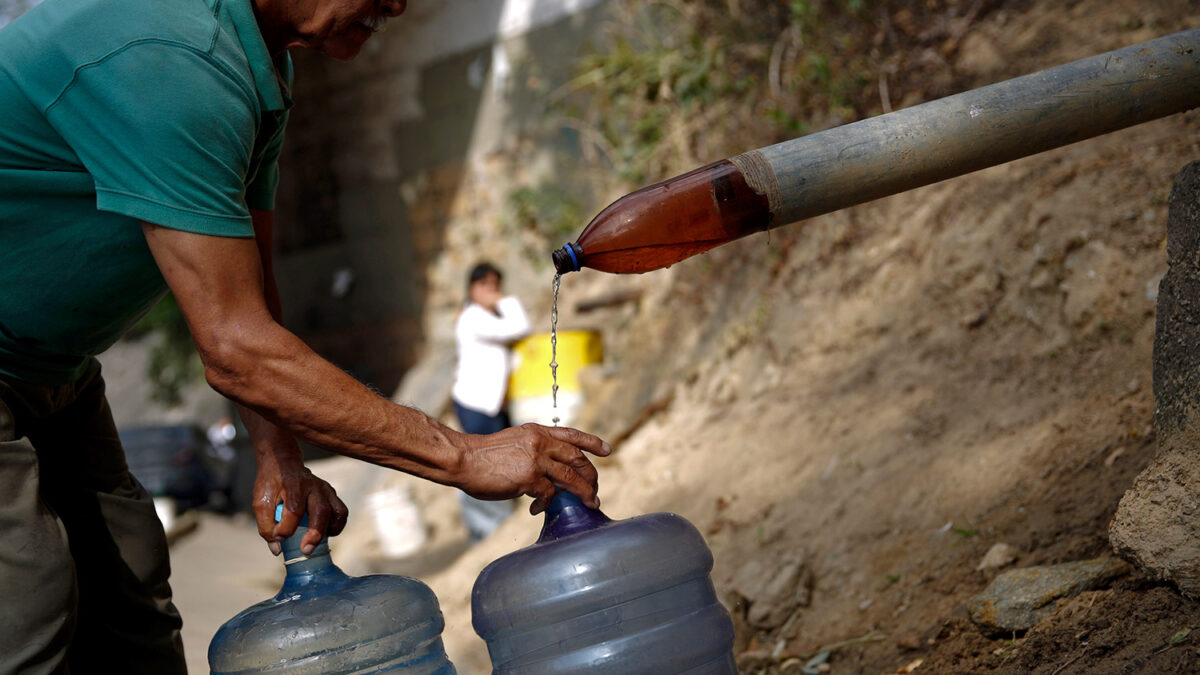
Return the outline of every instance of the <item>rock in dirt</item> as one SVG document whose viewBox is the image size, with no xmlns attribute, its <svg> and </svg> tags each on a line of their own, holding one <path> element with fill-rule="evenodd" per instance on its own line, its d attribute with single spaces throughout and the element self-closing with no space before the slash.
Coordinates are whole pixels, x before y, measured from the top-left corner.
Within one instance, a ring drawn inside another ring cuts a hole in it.
<svg viewBox="0 0 1200 675">
<path fill-rule="evenodd" d="M 1005 567 L 1015 561 L 1017 556 L 1017 550 L 1012 546 L 1006 543 L 1000 542 L 993 545 L 987 552 L 975 569 L 983 571 Z"/>
<path fill-rule="evenodd" d="M 804 663 L 801 659 L 793 658 L 787 660 L 780 664 L 779 671 L 780 675 L 804 675 Z"/>
<path fill-rule="evenodd" d="M 988 632 L 1003 633 L 1026 630 L 1055 612 L 1055 600 L 1072 597 L 1083 591 L 1101 587 L 1113 579 L 1129 572 L 1131 568 L 1121 560 L 1113 558 L 1102 558 L 1050 566 L 1031 567 L 1007 571 L 996 577 L 982 593 L 968 600 L 967 605 L 972 621 Z"/>
<path fill-rule="evenodd" d="M 1131 276 L 1131 271 L 1127 256 L 1120 249 L 1110 246 L 1099 240 L 1093 240 L 1069 254 L 1064 264 L 1066 277 L 1061 284 L 1061 289 L 1065 294 L 1063 309 L 1064 319 L 1078 329 L 1095 322 L 1111 321 L 1126 311 L 1122 306 L 1125 301 L 1120 291 L 1124 286 L 1119 280 Z M 1099 283 L 1102 277 L 1108 283 Z"/>
<path fill-rule="evenodd" d="M 1167 272 L 1159 285 L 1153 363 L 1153 382 L 1156 402 L 1155 421 L 1158 432 L 1158 453 L 1154 462 L 1140 474 L 1122 499 L 1110 528 L 1110 540 L 1116 553 L 1134 563 L 1145 575 L 1173 583 L 1185 596 L 1200 597 L 1200 452 L 1200 162 L 1192 162 L 1177 175 L 1170 197 L 1167 226 Z"/>
<path fill-rule="evenodd" d="M 807 606 L 811 598 L 812 574 L 801 558 L 791 558 L 772 569 L 763 559 L 751 559 L 739 570 L 732 582 L 732 589 L 744 599 L 748 606 L 747 621 L 757 627 L 769 628 L 778 626 L 788 619 L 796 607 Z"/>
<path fill-rule="evenodd" d="M 756 673 L 774 663 L 770 653 L 764 650 L 752 650 L 741 653 L 737 656 L 736 661 L 738 667 L 738 671 L 744 673 Z"/>
</svg>

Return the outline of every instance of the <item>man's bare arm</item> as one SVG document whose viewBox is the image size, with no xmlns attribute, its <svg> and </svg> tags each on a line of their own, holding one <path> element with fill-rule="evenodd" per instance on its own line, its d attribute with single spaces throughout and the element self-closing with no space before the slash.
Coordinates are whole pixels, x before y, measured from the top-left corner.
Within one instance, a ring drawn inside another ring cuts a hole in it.
<svg viewBox="0 0 1200 675">
<path fill-rule="evenodd" d="M 308 514 L 308 529 L 300 547 L 307 554 L 326 536 L 335 536 L 343 530 L 349 511 L 330 484 L 315 475 L 305 466 L 300 448 L 294 437 L 250 408 L 238 404 L 238 411 L 249 434 L 254 449 L 257 470 L 255 479 L 253 508 L 259 532 L 276 556 L 281 550 L 280 542 L 295 531 L 303 514 Z M 262 270 L 264 298 L 270 313 L 277 322 L 282 322 L 282 308 L 273 270 L 273 245 L 274 213 L 266 210 L 251 210 L 256 245 Z M 285 507 L 279 523 L 275 522 L 275 505 L 282 501 Z"/>
<path fill-rule="evenodd" d="M 209 383 L 214 389 L 306 441 L 323 448 L 459 488 L 477 497 L 500 499 L 525 494 L 534 497 L 533 513 L 545 509 L 557 486 L 569 490 L 589 504 L 596 504 L 596 471 L 581 450 L 607 456 L 608 446 L 595 437 L 573 429 L 527 425 L 486 436 L 460 434 L 416 410 L 395 404 L 373 392 L 318 355 L 276 321 L 268 307 L 260 256 L 253 240 L 206 236 L 144 224 L 146 239 L 191 328 Z"/>
</svg>

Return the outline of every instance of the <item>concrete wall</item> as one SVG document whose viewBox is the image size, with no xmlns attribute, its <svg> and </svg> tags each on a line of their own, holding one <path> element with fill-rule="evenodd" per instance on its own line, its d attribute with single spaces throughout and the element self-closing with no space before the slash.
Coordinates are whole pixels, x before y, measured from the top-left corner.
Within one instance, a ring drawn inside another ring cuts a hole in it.
<svg viewBox="0 0 1200 675">
<path fill-rule="evenodd" d="M 344 64 L 305 52 L 296 53 L 295 106 L 284 152 L 278 211 L 278 272 L 288 326 L 335 363 L 387 394 L 429 341 L 446 339 L 462 297 L 462 278 L 475 259 L 486 256 L 506 268 L 510 288 L 544 275 L 544 270 L 525 269 L 528 252 L 520 251 L 520 233 L 506 232 L 505 212 L 508 196 L 515 187 L 553 178 L 576 151 L 573 135 L 548 120 L 547 95 L 567 80 L 570 65 L 604 17 L 603 0 L 410 0 L 408 11 L 373 38 L 356 61 Z"/>
</svg>

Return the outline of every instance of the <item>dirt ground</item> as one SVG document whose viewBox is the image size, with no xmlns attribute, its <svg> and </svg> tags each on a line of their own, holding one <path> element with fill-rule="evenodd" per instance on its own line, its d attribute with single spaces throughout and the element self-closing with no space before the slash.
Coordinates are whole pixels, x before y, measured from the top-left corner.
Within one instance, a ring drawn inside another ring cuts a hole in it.
<svg viewBox="0 0 1200 675">
<path fill-rule="evenodd" d="M 713 579 L 737 623 L 740 662 L 747 673 L 793 672 L 823 646 L 850 643 L 831 652 L 830 673 L 891 673 L 918 663 L 915 673 L 1012 672 L 1077 673 L 1195 671 L 1200 652 L 1185 632 L 1196 625 L 1200 605 L 1133 575 L 1063 603 L 1056 614 L 1024 635 L 986 636 L 968 620 L 963 604 L 996 574 L 975 569 L 990 546 L 1006 542 L 1018 551 L 1013 566 L 1045 565 L 1109 555 L 1107 528 L 1120 496 L 1155 454 L 1151 362 L 1157 283 L 1165 269 L 1165 204 L 1175 172 L 1200 156 L 1200 116 L 1194 111 L 747 239 L 662 272 L 627 279 L 586 272 L 563 279 L 563 326 L 597 328 L 606 336 L 606 367 L 588 382 L 589 407 L 577 425 L 620 442 L 613 458 L 599 462 L 606 513 L 619 518 L 665 509 L 686 516 L 705 533 L 717 559 Z M 1006 5 L 971 27 L 952 64 L 984 84 L 1200 24 L 1197 3 L 1085 2 L 1060 6 Z M 449 627 L 447 642 L 464 672 L 486 672 L 486 660 L 469 627 L 468 589 L 483 564 L 533 540 L 537 524 L 518 517 L 444 571 L 426 577 L 442 599 Z M 798 561 L 803 568 L 795 594 L 763 601 L 777 604 L 756 626 L 739 584 L 746 576 L 771 575 Z M 631 287 L 643 290 L 640 302 L 584 315 L 570 311 L 577 302 Z"/>
<path fill-rule="evenodd" d="M 1200 604 L 1134 574 L 1060 603 L 1054 615 L 1024 634 L 986 635 L 970 622 L 963 605 L 998 573 L 975 568 L 997 542 L 1015 547 L 1016 558 L 1007 569 L 1109 556 L 1107 529 L 1119 498 L 1156 453 L 1151 365 L 1157 283 L 1165 269 L 1166 204 L 1173 177 L 1186 163 L 1200 159 L 1200 112 L 1193 111 L 736 242 L 664 271 L 628 278 L 585 271 L 563 279 L 560 328 L 595 328 L 605 336 L 605 364 L 584 378 L 589 404 L 576 425 L 615 441 L 614 457 L 598 462 L 604 511 L 616 519 L 662 510 L 682 514 L 704 532 L 716 558 L 713 579 L 737 626 L 737 651 L 743 673 L 795 673 L 810 656 L 831 646 L 830 673 L 1100 673 L 1200 671 Z M 971 26 L 949 65 L 978 86 L 1200 24 L 1200 3 L 1106 1 L 1045 5 L 1005 2 Z M 341 547 L 353 570 L 415 573 L 437 591 L 447 622 L 445 643 L 461 673 L 488 673 L 486 649 L 470 628 L 469 590 L 484 564 L 534 541 L 539 520 L 518 514 L 487 540 L 467 550 L 455 525 L 453 494 L 435 485 L 413 489 L 435 531 L 423 559 L 393 564 L 354 554 L 354 534 Z M 747 578 L 770 577 L 785 569 L 799 570 L 788 594 L 748 598 Z M 584 300 L 632 288 L 642 291 L 638 300 L 582 314 L 575 306 Z M 204 590 L 203 566 L 177 567 L 177 585 Z"/>
</svg>

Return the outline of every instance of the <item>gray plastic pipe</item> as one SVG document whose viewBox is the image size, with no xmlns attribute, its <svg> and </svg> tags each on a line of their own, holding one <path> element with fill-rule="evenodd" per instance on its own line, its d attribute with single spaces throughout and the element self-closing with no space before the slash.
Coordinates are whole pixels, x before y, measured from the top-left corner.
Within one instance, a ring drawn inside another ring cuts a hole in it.
<svg viewBox="0 0 1200 675">
<path fill-rule="evenodd" d="M 908 190 L 1200 106 L 1200 27 L 1182 32 L 778 144 L 746 152 L 731 159 L 755 191 L 766 195 L 772 216 L 769 227 L 774 228 L 867 201 Z"/>
</svg>

